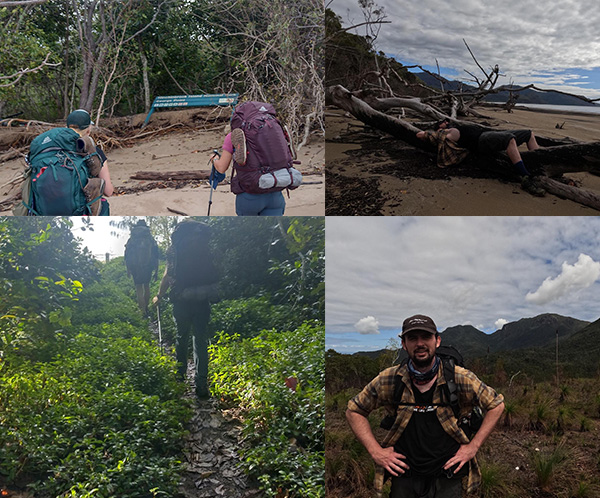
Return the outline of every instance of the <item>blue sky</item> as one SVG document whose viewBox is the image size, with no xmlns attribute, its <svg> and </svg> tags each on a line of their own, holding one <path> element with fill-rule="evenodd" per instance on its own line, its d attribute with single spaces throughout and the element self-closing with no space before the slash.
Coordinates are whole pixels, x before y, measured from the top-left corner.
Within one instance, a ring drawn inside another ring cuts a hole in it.
<svg viewBox="0 0 600 498">
<path fill-rule="evenodd" d="M 482 0 L 463 0 L 459 2 L 442 2 L 438 0 L 421 0 L 417 2 L 398 2 L 394 0 L 376 0 L 375 5 L 383 7 L 389 24 L 382 24 L 374 44 L 377 49 L 406 63 L 415 63 L 434 69 L 437 61 L 442 69 L 442 75 L 450 79 L 459 75 L 467 76 L 465 69 L 479 76 L 482 74 L 472 59 L 463 41 L 467 42 L 484 69 L 498 64 L 504 76 L 498 84 L 514 83 L 520 85 L 532 83 L 543 88 L 582 94 L 590 98 L 600 98 L 600 10 L 594 0 L 569 0 L 540 2 L 536 0 L 506 0 L 501 3 L 491 4 Z M 334 0 L 327 6 L 340 16 L 345 27 L 363 22 L 364 18 L 356 0 Z M 366 28 L 361 26 L 356 32 L 364 36 Z"/>
<path fill-rule="evenodd" d="M 403 320 L 414 313 L 432 316 L 441 332 L 449 326 L 469 324 L 489 333 L 501 328 L 503 324 L 544 313 L 555 313 L 593 322 L 600 317 L 600 218 L 552 217 L 327 217 L 326 225 L 326 346 L 345 353 L 385 348 L 390 339 L 396 339 Z"/>
</svg>

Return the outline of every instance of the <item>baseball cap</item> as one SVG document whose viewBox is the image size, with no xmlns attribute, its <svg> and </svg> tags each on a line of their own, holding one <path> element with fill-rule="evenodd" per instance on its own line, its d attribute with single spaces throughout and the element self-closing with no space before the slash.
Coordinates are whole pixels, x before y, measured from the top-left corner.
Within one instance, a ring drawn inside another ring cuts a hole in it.
<svg viewBox="0 0 600 498">
<path fill-rule="evenodd" d="M 79 109 L 70 113 L 67 118 L 67 126 L 69 127 L 74 126 L 80 129 L 85 129 L 94 124 L 89 113 L 83 109 Z"/>
<path fill-rule="evenodd" d="M 423 315 L 415 315 L 404 320 L 400 337 L 402 337 L 407 333 L 414 330 L 420 330 L 435 334 L 437 333 L 437 328 L 434 322 L 430 317 Z"/>
</svg>

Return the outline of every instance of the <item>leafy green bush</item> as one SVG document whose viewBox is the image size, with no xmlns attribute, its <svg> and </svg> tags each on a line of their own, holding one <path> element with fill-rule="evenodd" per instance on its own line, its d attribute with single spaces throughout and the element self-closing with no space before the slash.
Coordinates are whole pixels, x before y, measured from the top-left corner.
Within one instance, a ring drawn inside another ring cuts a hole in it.
<svg viewBox="0 0 600 498">
<path fill-rule="evenodd" d="M 36 480 L 32 486 L 33 490 L 57 496 L 76 486 L 97 488 L 96 497 L 120 496 L 124 498 L 147 496 L 152 487 L 170 494 L 177 487 L 179 466 L 177 456 L 183 431 L 182 422 L 188 418 L 188 410 L 180 400 L 183 387 L 175 379 L 175 366 L 173 361 L 157 354 L 156 349 L 141 339 L 95 338 L 81 334 L 71 342 L 70 350 L 51 363 L 39 364 L 1 378 L 3 387 L 0 393 L 0 473 L 10 482 L 24 475 L 34 476 Z"/>
<path fill-rule="evenodd" d="M 270 302 L 270 298 L 266 296 L 234 300 L 227 300 L 214 304 L 211 309 L 211 318 L 208 329 L 213 333 L 223 331 L 228 334 L 237 334 L 242 337 L 252 337 L 262 330 L 269 329 L 292 329 L 301 325 L 295 317 L 290 305 L 275 305 Z"/>
<path fill-rule="evenodd" d="M 313 327 L 306 324 L 290 332 L 263 331 L 256 337 L 243 339 L 238 335 L 218 334 L 216 342 L 209 348 L 211 360 L 211 389 L 213 393 L 228 402 L 239 406 L 243 413 L 245 445 L 242 451 L 246 467 L 250 474 L 258 479 L 266 496 L 276 496 L 283 490 L 293 497 L 324 497 L 324 332 L 322 327 Z M 291 378 L 297 379 L 297 386 L 295 390 L 285 384 Z"/>
</svg>

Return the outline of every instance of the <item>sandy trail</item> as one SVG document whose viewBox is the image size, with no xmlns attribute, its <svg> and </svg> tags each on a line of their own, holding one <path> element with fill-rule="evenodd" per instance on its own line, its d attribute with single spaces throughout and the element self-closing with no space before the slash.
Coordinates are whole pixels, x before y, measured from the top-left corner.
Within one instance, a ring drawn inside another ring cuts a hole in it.
<svg viewBox="0 0 600 498">
<path fill-rule="evenodd" d="M 199 116 L 206 118 L 206 112 L 194 110 L 155 112 L 150 123 L 156 128 L 179 122 L 194 126 L 195 130 L 188 127 L 174 128 L 169 133 L 141 139 L 129 147 L 115 148 L 107 152 L 108 163 L 112 181 L 117 193 L 108 199 L 111 207 L 111 215 L 173 215 L 169 208 L 191 215 L 207 215 L 210 193 L 207 181 L 178 182 L 165 188 L 156 188 L 147 191 L 118 194 L 120 189 L 142 188 L 153 182 L 133 180 L 129 177 L 139 171 L 152 171 L 161 172 L 185 170 L 210 170 L 208 163 L 212 149 L 221 149 L 227 124 L 222 121 L 202 126 L 207 130 L 199 129 Z M 324 175 L 325 147 L 323 138 L 313 137 L 309 143 L 298 152 L 301 164 L 296 167 L 303 173 L 305 184 L 291 192 L 288 199 L 286 192 L 286 215 L 324 215 L 325 205 L 325 184 Z M 228 170 L 226 182 L 219 185 L 212 198 L 211 215 L 220 216 L 235 215 L 235 195 L 231 193 L 228 183 L 231 170 Z M 23 159 L 15 159 L 0 164 L 0 186 L 19 175 L 24 167 Z M 18 187 L 5 186 L 0 189 L 0 202 L 15 194 Z M 129 119 L 131 125 L 138 127 L 146 116 L 139 115 Z M 0 215 L 11 215 L 10 210 L 3 210 Z M 9 131 L 0 129 L 0 133 Z"/>
</svg>

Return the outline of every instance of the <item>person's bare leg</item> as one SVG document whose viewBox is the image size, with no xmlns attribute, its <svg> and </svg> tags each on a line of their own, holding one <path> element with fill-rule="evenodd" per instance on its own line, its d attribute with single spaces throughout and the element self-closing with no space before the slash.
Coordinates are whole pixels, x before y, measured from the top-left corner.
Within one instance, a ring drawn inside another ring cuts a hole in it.
<svg viewBox="0 0 600 498">
<path fill-rule="evenodd" d="M 527 141 L 527 146 L 528 150 L 536 150 L 540 148 L 539 144 L 537 142 L 533 132 L 531 132 L 531 136 L 528 142 Z"/>
<path fill-rule="evenodd" d="M 516 143 L 516 142 L 515 138 L 511 139 L 507 148 L 506 151 L 512 164 L 515 164 L 521 161 L 521 156 Z"/>
</svg>

